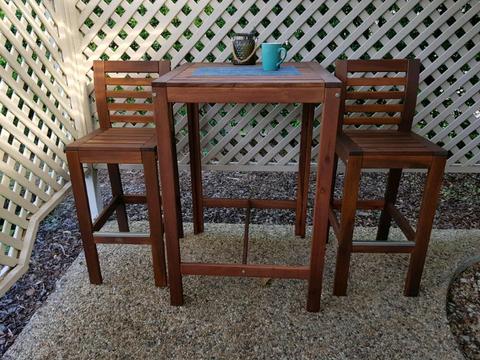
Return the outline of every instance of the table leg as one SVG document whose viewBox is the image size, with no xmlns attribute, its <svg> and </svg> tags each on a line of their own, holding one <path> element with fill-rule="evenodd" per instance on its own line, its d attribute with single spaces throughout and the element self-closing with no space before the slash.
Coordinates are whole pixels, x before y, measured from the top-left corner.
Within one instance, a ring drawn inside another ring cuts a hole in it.
<svg viewBox="0 0 480 360">
<path fill-rule="evenodd" d="M 202 179 L 201 160 L 200 128 L 199 119 L 199 106 L 195 103 L 187 103 L 188 124 L 189 144 L 190 162 L 192 193 L 193 215 L 194 234 L 202 233 L 204 230 L 203 199 Z"/>
<path fill-rule="evenodd" d="M 167 286 L 167 274 L 165 260 L 164 232 L 161 216 L 161 199 L 159 185 L 159 176 L 157 168 L 157 157 L 154 151 L 141 151 L 144 172 L 148 217 L 150 229 L 150 234 L 153 270 L 154 272 L 155 285 L 159 287 L 163 287 Z"/>
<path fill-rule="evenodd" d="M 158 157 L 159 162 L 165 227 L 165 236 L 168 264 L 168 273 L 170 281 L 170 299 L 172 305 L 183 305 L 183 297 L 182 278 L 180 266 L 180 255 L 178 217 L 178 189 L 176 183 L 176 164 L 174 125 L 167 98 L 166 88 L 156 88 L 156 93 L 154 105 L 154 114 L 156 126 Z"/>
<path fill-rule="evenodd" d="M 297 179 L 296 210 L 295 235 L 305 238 L 306 224 L 306 216 L 307 212 L 308 196 L 310 173 L 311 152 L 312 142 L 313 125 L 314 113 L 314 104 L 303 104 L 302 115 L 301 137 L 300 144 L 299 167 Z"/>
<path fill-rule="evenodd" d="M 308 289 L 307 311 L 316 312 L 320 310 L 320 301 L 322 289 L 322 284 L 325 253 L 327 238 L 329 202 L 331 197 L 335 150 L 337 126 L 339 118 L 340 92 L 340 88 L 326 88 L 324 98 L 322 120 L 321 124 L 320 145 L 318 160 L 316 187 L 313 218 L 313 228 Z"/>
<path fill-rule="evenodd" d="M 175 184 L 175 188 L 177 207 L 177 220 L 178 234 L 179 238 L 184 238 L 183 220 L 181 204 L 180 188 L 179 181 L 179 173 L 177 155 L 176 144 L 174 140 L 172 143 L 172 153 L 174 157 L 174 161 L 173 162 L 174 166 Z M 172 130 L 174 135 L 173 139 L 175 139 L 175 132 L 173 122 L 174 117 L 173 110 L 173 105 L 169 103 L 170 118 L 172 122 Z"/>
</svg>

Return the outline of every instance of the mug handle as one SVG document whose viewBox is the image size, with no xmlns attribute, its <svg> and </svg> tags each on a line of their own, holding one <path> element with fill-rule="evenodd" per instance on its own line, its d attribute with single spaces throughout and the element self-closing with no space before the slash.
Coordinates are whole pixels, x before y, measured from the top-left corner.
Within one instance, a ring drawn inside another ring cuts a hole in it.
<svg viewBox="0 0 480 360">
<path fill-rule="evenodd" d="M 279 62 L 276 65 L 277 68 L 279 68 L 280 64 L 282 64 L 286 58 L 287 54 L 287 50 L 285 48 L 281 47 L 278 50 L 279 53 L 281 58 Z"/>
</svg>

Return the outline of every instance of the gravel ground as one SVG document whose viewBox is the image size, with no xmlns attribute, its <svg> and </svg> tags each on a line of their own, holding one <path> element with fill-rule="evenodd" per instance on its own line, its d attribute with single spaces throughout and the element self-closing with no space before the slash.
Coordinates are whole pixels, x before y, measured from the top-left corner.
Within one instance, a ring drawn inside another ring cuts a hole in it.
<svg viewBox="0 0 480 360">
<path fill-rule="evenodd" d="M 335 256 L 335 244 L 332 240 L 327 247 L 322 306 L 320 313 L 305 312 L 307 285 L 305 281 L 278 279 L 265 283 L 261 279 L 184 276 L 185 305 L 181 307 L 169 306 L 169 289 L 154 287 L 150 249 L 146 247 L 104 245 L 99 247 L 104 283 L 100 286 L 90 285 L 82 253 L 59 282 L 57 289 L 37 312 L 5 356 L 5 360 L 96 359 L 284 359 L 419 359 L 462 360 L 445 315 L 445 300 L 450 279 L 458 263 L 473 251 L 480 252 L 480 230 L 436 230 L 433 235 L 419 297 L 402 297 L 404 278 L 408 263 L 406 255 L 388 256 L 381 254 L 353 254 L 348 297 L 336 297 L 331 294 Z M 310 241 L 293 236 L 293 225 L 251 225 L 251 263 L 272 263 L 305 264 L 308 260 Z M 191 226 L 187 226 L 186 236 L 181 243 L 182 258 L 186 261 L 240 262 L 242 250 L 242 224 L 210 224 L 202 235 L 192 236 Z M 375 228 L 357 228 L 358 239 L 370 239 L 375 232 Z M 148 224 L 136 222 L 131 228 L 143 232 Z M 392 238 L 399 239 L 398 231 L 392 231 Z"/>
<path fill-rule="evenodd" d="M 447 299 L 447 314 L 452 332 L 456 338 L 460 348 L 467 359 L 480 359 L 480 262 L 480 258 L 477 258 L 475 263 L 467 265 L 467 268 L 455 277 L 450 287 Z"/>
<path fill-rule="evenodd" d="M 81 251 L 81 245 L 72 196 L 68 196 L 41 224 L 33 252 L 29 271 L 0 300 L 0 357 L 12 343 L 36 310 L 41 306 L 48 296 L 55 288 L 56 281 L 62 276 Z M 296 183 L 294 173 L 246 173 L 205 171 L 204 176 L 205 196 L 282 198 L 294 196 Z M 480 228 L 480 203 L 478 199 L 480 192 L 480 174 L 446 174 L 442 195 L 434 227 L 440 229 L 469 229 Z M 424 175 L 417 173 L 405 174 L 402 182 L 398 204 L 408 218 L 414 217 L 423 185 Z M 280 210 L 254 210 L 252 214 L 252 222 L 263 224 L 279 224 L 294 223 L 293 212 Z M 207 209 L 205 213 L 205 222 L 237 223 L 243 221 L 244 212 L 234 209 Z M 386 176 L 382 174 L 367 173 L 362 177 L 361 196 L 381 196 Z M 185 221 L 191 221 L 191 205 L 189 177 L 187 172 L 181 172 L 182 206 Z M 124 180 L 126 192 L 141 192 L 143 181 L 141 172 L 134 170 L 123 170 L 122 175 Z M 360 211 L 356 221 L 358 226 L 370 226 L 375 224 L 378 213 Z M 146 219 L 141 205 L 128 207 L 129 216 L 133 221 Z M 107 200 L 109 194 L 105 171 L 100 174 L 102 197 Z M 342 179 L 340 175 L 336 191 L 339 194 Z M 307 220 L 311 225 L 311 211 Z M 311 185 L 313 190 L 314 178 Z"/>
</svg>

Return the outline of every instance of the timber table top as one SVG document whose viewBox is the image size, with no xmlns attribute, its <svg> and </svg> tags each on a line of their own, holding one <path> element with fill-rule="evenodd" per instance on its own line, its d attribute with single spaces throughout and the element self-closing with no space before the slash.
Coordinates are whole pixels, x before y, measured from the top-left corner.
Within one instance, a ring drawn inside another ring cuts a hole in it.
<svg viewBox="0 0 480 360">
<path fill-rule="evenodd" d="M 171 86 L 178 87 L 230 87 L 269 87 L 286 85 L 290 87 L 338 87 L 342 84 L 335 76 L 327 71 L 318 62 L 302 62 L 296 63 L 290 62 L 281 65 L 281 69 L 286 71 L 276 71 L 266 72 L 261 70 L 261 65 L 235 65 L 228 63 L 190 63 L 184 64 L 177 68 L 153 81 L 152 86 L 157 87 Z M 220 71 L 215 75 L 215 67 Z"/>
<path fill-rule="evenodd" d="M 151 83 L 157 93 L 166 90 L 168 102 L 189 103 L 320 103 L 324 101 L 324 93 L 327 88 L 333 88 L 340 89 L 341 81 L 327 71 L 318 62 L 301 62 L 299 63 L 285 63 L 281 65 L 281 71 L 275 71 L 267 72 L 262 70 L 261 65 L 254 66 L 250 65 L 235 65 L 228 63 L 187 63 L 158 78 Z"/>
</svg>

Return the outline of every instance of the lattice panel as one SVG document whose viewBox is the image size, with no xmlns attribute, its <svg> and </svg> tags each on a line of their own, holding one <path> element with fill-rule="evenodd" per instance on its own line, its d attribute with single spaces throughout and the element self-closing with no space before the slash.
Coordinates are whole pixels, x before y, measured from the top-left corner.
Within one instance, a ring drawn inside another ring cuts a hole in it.
<svg viewBox="0 0 480 360">
<path fill-rule="evenodd" d="M 480 4 L 478 0 L 364 1 L 333 0 L 315 1 L 141 1 L 99 0 L 93 1 L 78 1 L 76 5 L 82 37 L 80 50 L 88 62 L 84 72 L 91 78 L 90 65 L 93 59 L 171 59 L 174 66 L 187 61 L 228 61 L 231 50 L 230 35 L 234 32 L 246 32 L 256 29 L 259 33 L 259 42 L 269 41 L 288 42 L 289 58 L 295 61 L 318 61 L 333 71 L 332 65 L 337 58 L 391 58 L 418 57 L 423 62 L 416 120 L 416 131 L 442 145 L 451 152 L 448 169 L 459 171 L 478 171 L 480 163 L 480 139 L 478 135 L 480 118 L 479 72 L 480 28 L 479 22 Z M 204 162 L 219 168 L 241 168 L 279 170 L 294 169 L 299 149 L 298 141 L 300 117 L 298 106 L 268 105 L 245 106 L 217 104 L 204 106 L 202 110 L 202 140 L 204 151 Z M 176 107 L 179 157 L 182 164 L 187 164 L 184 109 Z"/>
<path fill-rule="evenodd" d="M 64 56 L 60 47 L 61 41 L 55 18 L 50 2 L 44 3 L 1 0 L 0 6 L 0 186 L 0 294 L 19 276 L 26 270 L 35 234 L 27 239 L 25 235 L 29 228 L 37 225 L 31 220 L 33 215 L 59 191 L 69 179 L 63 146 L 76 136 L 71 99 L 68 93 L 69 82 L 67 74 L 63 71 Z"/>
</svg>

